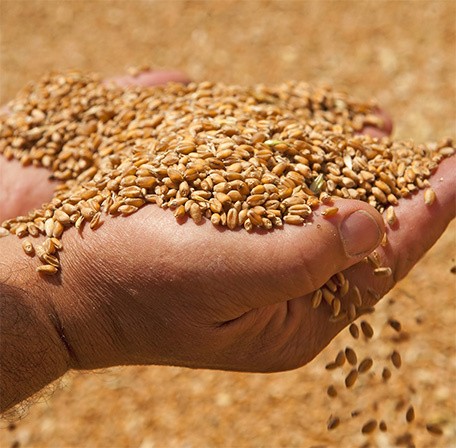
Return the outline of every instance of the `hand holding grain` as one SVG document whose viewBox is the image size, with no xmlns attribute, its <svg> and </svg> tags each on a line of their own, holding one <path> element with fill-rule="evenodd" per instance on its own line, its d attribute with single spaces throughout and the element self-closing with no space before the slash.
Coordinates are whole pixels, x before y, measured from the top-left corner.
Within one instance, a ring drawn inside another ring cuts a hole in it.
<svg viewBox="0 0 456 448">
<path fill-rule="evenodd" d="M 109 219 L 96 233 L 84 232 L 83 251 L 75 231 L 68 235 L 62 262 L 63 277 L 61 286 L 49 280 L 55 309 L 63 324 L 72 355 L 70 367 L 86 369 L 122 364 L 163 364 L 247 371 L 274 371 L 295 368 L 312 360 L 347 323 L 329 323 L 330 311 L 327 307 L 312 309 L 311 298 L 313 291 L 321 286 L 333 275 L 341 271 L 360 289 L 365 306 L 371 306 L 403 277 L 435 242 L 455 215 L 454 157 L 443 162 L 430 181 L 439 199 L 430 207 L 425 204 L 421 193 L 403 201 L 397 211 L 399 227 L 388 234 L 388 245 L 377 249 L 383 265 L 391 267 L 394 274 L 386 279 L 372 275 L 372 267 L 360 261 L 382 240 L 383 228 L 381 216 L 365 203 L 346 200 L 338 201 L 339 214 L 328 220 L 317 213 L 310 227 L 289 226 L 260 235 L 239 231 L 220 231 L 208 222 L 196 226 L 191 220 L 179 226 L 171 214 L 156 207 L 147 207 L 130 217 Z M 345 228 L 343 223 L 350 216 L 357 218 L 348 222 L 353 228 Z"/>
<path fill-rule="evenodd" d="M 349 200 L 335 200 L 333 206 L 321 205 L 302 228 L 289 225 L 272 231 L 258 230 L 253 232 L 215 227 L 204 219 L 199 225 L 190 220 L 177 222 L 170 212 L 153 206 L 144 207 L 128 218 L 108 216 L 95 233 L 81 228 L 81 236 L 74 227 L 66 231 L 63 239 L 64 249 L 60 256 L 61 275 L 34 282 L 27 279 L 33 263 L 16 258 L 18 241 L 7 237 L 1 240 L 2 247 L 11 259 L 7 267 L 17 266 L 17 273 L 1 280 L 26 289 L 28 293 L 20 300 L 30 307 L 40 303 L 38 314 L 51 334 L 59 367 L 51 380 L 68 368 L 87 369 L 124 364 L 163 364 L 247 371 L 274 371 L 295 368 L 312 360 L 349 321 L 337 318 L 344 300 L 334 300 L 331 307 L 315 307 L 318 291 L 335 275 L 348 280 L 362 301 L 355 310 L 372 305 L 402 277 L 438 238 L 455 215 L 454 156 L 442 162 L 430 180 L 438 199 L 428 190 L 400 200 L 395 212 L 388 211 L 385 216 L 389 226 L 387 243 L 377 249 L 376 260 L 379 266 L 375 271 L 362 260 L 382 241 L 385 229 L 382 218 L 374 208 L 364 202 Z M 53 269 L 52 263 L 39 268 Z M 364 129 L 377 134 L 379 129 Z M 25 396 L 18 394 L 11 402 Z M 30 248 L 22 245 L 27 255 Z M 17 174 L 25 172 L 18 167 Z"/>
</svg>

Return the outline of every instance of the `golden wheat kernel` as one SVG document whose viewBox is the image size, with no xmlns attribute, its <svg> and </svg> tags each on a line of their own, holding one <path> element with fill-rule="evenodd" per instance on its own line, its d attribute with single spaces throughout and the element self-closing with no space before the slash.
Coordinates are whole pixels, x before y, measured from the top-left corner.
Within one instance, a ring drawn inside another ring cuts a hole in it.
<svg viewBox="0 0 456 448">
<path fill-rule="evenodd" d="M 346 377 L 344 382 L 345 382 L 346 389 L 347 388 L 351 388 L 355 383 L 358 377 L 358 373 L 357 369 L 352 369 Z"/>
<path fill-rule="evenodd" d="M 4 227 L 0 227 L 0 238 L 4 237 L 10 234 L 10 232 L 6 229 Z"/>
<path fill-rule="evenodd" d="M 46 236 L 51 237 L 53 236 L 54 225 L 54 221 L 53 218 L 49 218 L 44 222 Z"/>
<path fill-rule="evenodd" d="M 53 228 L 53 231 L 51 237 L 58 238 L 61 236 L 64 230 L 64 228 L 63 224 L 58 221 L 55 221 Z"/>
<path fill-rule="evenodd" d="M 42 273 L 48 275 L 52 275 L 56 273 L 57 273 L 58 269 L 56 266 L 55 266 L 47 264 L 37 267 L 36 270 L 37 272 Z"/>
<path fill-rule="evenodd" d="M 373 432 L 377 427 L 377 420 L 373 419 L 372 419 L 368 421 L 362 426 L 361 432 L 364 434 L 369 434 Z"/>
<path fill-rule="evenodd" d="M 238 213 L 236 209 L 234 208 L 232 208 L 228 211 L 227 216 L 227 227 L 232 230 L 234 230 L 238 225 Z"/>
<path fill-rule="evenodd" d="M 323 297 L 322 290 L 320 289 L 318 289 L 313 293 L 312 297 L 311 302 L 313 308 L 316 309 L 321 303 Z"/>
<path fill-rule="evenodd" d="M 22 247 L 25 253 L 30 256 L 33 256 L 35 252 L 34 249 L 34 247 L 30 240 L 26 239 L 22 241 Z"/>
<path fill-rule="evenodd" d="M 389 206 L 386 211 L 386 220 L 389 225 L 392 226 L 394 225 L 397 219 L 396 216 L 393 206 Z"/>
<path fill-rule="evenodd" d="M 90 222 L 90 228 L 93 230 L 98 227 L 101 223 L 100 222 L 101 212 L 97 212 L 94 216 Z"/>
<path fill-rule="evenodd" d="M 336 283 L 331 279 L 329 279 L 325 284 L 325 285 L 330 291 L 334 293 L 336 292 L 338 288 Z"/>
<path fill-rule="evenodd" d="M 345 297 L 345 296 L 349 291 L 350 287 L 350 283 L 348 279 L 345 279 L 344 283 L 341 286 L 339 290 L 339 296 L 341 297 Z"/>
<path fill-rule="evenodd" d="M 330 416 L 327 423 L 327 428 L 328 430 L 332 430 L 338 427 L 340 423 L 340 419 L 338 417 L 334 416 Z"/>
<path fill-rule="evenodd" d="M 349 331 L 351 335 L 354 339 L 358 339 L 359 337 L 359 330 L 358 326 L 354 323 L 351 323 L 349 327 Z"/>
<path fill-rule="evenodd" d="M 338 207 L 328 207 L 320 213 L 326 218 L 332 217 L 332 216 L 336 215 L 339 210 Z"/>
<path fill-rule="evenodd" d="M 427 424 L 426 425 L 426 429 L 430 434 L 439 436 L 442 435 L 443 435 L 443 431 L 441 427 L 437 424 L 433 424 L 429 423 Z"/>
<path fill-rule="evenodd" d="M 54 242 L 54 237 L 50 238 L 48 238 L 44 241 L 42 246 L 43 248 L 46 253 L 51 255 L 55 253 L 56 249 Z"/>
<path fill-rule="evenodd" d="M 374 333 L 374 331 L 371 325 L 366 321 L 362 321 L 360 325 L 361 327 L 361 329 L 365 337 L 369 339 L 373 337 Z"/>
<path fill-rule="evenodd" d="M 335 298 L 332 303 L 331 305 L 334 318 L 335 317 L 336 317 L 340 314 L 341 310 L 341 301 L 337 298 Z"/>
<path fill-rule="evenodd" d="M 392 355 L 391 353 L 391 360 L 395 368 L 396 367 L 398 370 L 401 366 L 402 362 L 400 354 L 396 351 L 393 351 Z"/>
<path fill-rule="evenodd" d="M 128 205 L 124 204 L 119 207 L 118 210 L 120 212 L 124 215 L 129 215 L 136 212 L 138 209 L 138 208 L 132 205 Z M 93 217 L 92 218 L 93 220 Z"/>
<path fill-rule="evenodd" d="M 433 189 L 431 188 L 430 188 L 426 190 L 424 194 L 424 200 L 425 204 L 429 206 L 433 204 L 435 202 L 436 196 L 436 195 Z"/>
<path fill-rule="evenodd" d="M 352 348 L 348 347 L 346 347 L 345 351 L 345 355 L 348 362 L 353 366 L 355 366 L 357 363 L 357 357 L 356 353 Z"/>
<path fill-rule="evenodd" d="M 327 288 L 323 286 L 321 289 L 323 296 L 324 300 L 331 306 L 335 298 L 335 295 Z"/>
<path fill-rule="evenodd" d="M 332 398 L 336 397 L 337 396 L 337 392 L 336 388 L 332 385 L 330 385 L 327 389 L 327 395 Z"/>
<path fill-rule="evenodd" d="M 190 216 L 197 225 L 202 219 L 202 213 L 201 208 L 197 203 L 193 203 L 190 208 L 189 215 L 190 213 Z"/>
<path fill-rule="evenodd" d="M 288 214 L 283 217 L 283 221 L 288 224 L 295 225 L 300 225 L 304 223 L 304 218 L 303 218 L 300 216 Z"/>
</svg>

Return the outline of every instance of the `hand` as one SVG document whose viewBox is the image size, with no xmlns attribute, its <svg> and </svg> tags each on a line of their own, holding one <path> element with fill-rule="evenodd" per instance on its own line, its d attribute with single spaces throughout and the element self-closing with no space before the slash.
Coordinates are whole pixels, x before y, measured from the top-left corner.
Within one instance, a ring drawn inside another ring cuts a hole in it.
<svg viewBox="0 0 456 448">
<path fill-rule="evenodd" d="M 310 362 L 348 322 L 329 323 L 330 311 L 326 304 L 313 311 L 310 302 L 312 292 L 337 272 L 343 271 L 351 284 L 359 287 L 366 306 L 371 306 L 403 277 L 435 242 L 455 215 L 455 157 L 443 161 L 430 180 L 438 200 L 431 206 L 425 205 L 422 191 L 408 199 L 402 199 L 397 209 L 398 227 L 388 231 L 388 245 L 377 249 L 383 265 L 391 267 L 393 275 L 385 279 L 373 276 L 371 266 L 359 261 L 381 243 L 383 230 L 382 217 L 367 204 L 356 201 L 338 200 L 339 213 L 330 219 L 324 218 L 316 211 L 312 226 L 301 227 L 287 226 L 280 230 L 249 234 L 243 230 L 235 231 L 221 230 L 206 222 L 197 226 L 190 220 L 180 226 L 170 212 L 153 206 L 145 207 L 128 218 L 110 218 L 95 232 L 83 231 L 83 240 L 73 229 L 65 234 L 61 281 L 50 277 L 47 288 L 52 297 L 52 306 L 62 323 L 66 341 L 71 346 L 71 368 L 89 369 L 124 364 L 162 364 L 246 371 L 276 371 L 294 368 Z M 350 215 L 355 221 L 345 221 Z"/>
</svg>

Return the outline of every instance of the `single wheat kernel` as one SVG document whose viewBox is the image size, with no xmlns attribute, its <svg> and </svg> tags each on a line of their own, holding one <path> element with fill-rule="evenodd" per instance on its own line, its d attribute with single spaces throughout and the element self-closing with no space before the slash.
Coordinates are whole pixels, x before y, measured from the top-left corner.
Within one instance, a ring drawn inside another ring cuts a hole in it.
<svg viewBox="0 0 456 448">
<path fill-rule="evenodd" d="M 340 314 L 341 308 L 341 303 L 339 299 L 337 298 L 335 298 L 332 303 L 331 305 L 332 307 L 333 316 L 336 317 Z"/>
<path fill-rule="evenodd" d="M 357 363 L 357 357 L 356 353 L 352 348 L 348 347 L 346 347 L 345 351 L 345 355 L 348 362 L 353 366 L 355 366 Z"/>
<path fill-rule="evenodd" d="M 415 413 L 414 408 L 413 406 L 409 406 L 406 413 L 406 420 L 409 424 L 410 423 L 415 419 Z"/>
<path fill-rule="evenodd" d="M 312 296 L 311 303 L 313 308 L 316 309 L 321 303 L 323 295 L 321 289 L 317 289 L 313 294 Z"/>
<path fill-rule="evenodd" d="M 336 215 L 339 210 L 338 207 L 328 207 L 320 213 L 320 214 L 326 218 L 332 217 L 332 216 Z"/>
<path fill-rule="evenodd" d="M 58 272 L 58 268 L 52 265 L 46 264 L 44 265 L 38 266 L 36 269 L 37 272 L 49 275 L 52 275 Z"/>
<path fill-rule="evenodd" d="M 429 206 L 433 204 L 435 202 L 436 196 L 436 195 L 433 189 L 429 188 L 430 189 L 425 190 L 424 195 L 424 200 L 425 204 Z"/>
<path fill-rule="evenodd" d="M 338 417 L 334 416 L 331 415 L 327 423 L 327 428 L 328 430 L 332 430 L 338 427 L 340 423 L 340 419 Z"/>
<path fill-rule="evenodd" d="M 369 434 L 373 432 L 377 427 L 377 420 L 373 419 L 372 419 L 368 421 L 362 426 L 361 432 L 364 434 Z"/>
<path fill-rule="evenodd" d="M 288 224 L 295 225 L 300 225 L 304 222 L 304 218 L 301 217 L 296 215 L 291 215 L 289 214 L 284 216 L 283 221 Z"/>
<path fill-rule="evenodd" d="M 364 373 L 368 371 L 369 371 L 373 364 L 373 360 L 370 358 L 366 358 L 359 364 L 358 368 L 358 372 L 360 373 Z"/>
<path fill-rule="evenodd" d="M 338 364 L 334 362 L 331 362 L 329 363 L 325 366 L 326 371 L 327 370 L 334 370 L 340 366 Z"/>
<path fill-rule="evenodd" d="M 34 247 L 30 240 L 27 239 L 22 242 L 22 247 L 25 253 L 30 256 L 33 256 L 35 252 L 34 249 Z"/>
<path fill-rule="evenodd" d="M 396 351 L 393 351 L 392 355 L 391 353 L 391 360 L 395 368 L 396 367 L 398 370 L 401 366 L 402 362 L 400 354 Z"/>
<path fill-rule="evenodd" d="M 374 331 L 371 325 L 366 321 L 362 321 L 360 325 L 361 325 L 361 329 L 365 337 L 369 339 L 373 337 L 374 333 Z"/>
<path fill-rule="evenodd" d="M 392 274 L 392 269 L 389 267 L 380 267 L 373 270 L 375 276 L 380 276 L 384 277 L 391 276 Z"/>
<path fill-rule="evenodd" d="M 354 323 L 352 323 L 349 327 L 349 331 L 351 335 L 354 339 L 358 339 L 359 337 L 359 330 L 358 326 Z"/>
<path fill-rule="evenodd" d="M 10 232 L 6 229 L 4 227 L 0 227 L 0 238 L 4 237 L 10 234 Z"/>
<path fill-rule="evenodd" d="M 439 436 L 443 434 L 443 431 L 441 427 L 437 424 L 432 424 L 428 423 L 427 425 L 426 423 L 426 429 L 430 434 Z"/>
<path fill-rule="evenodd" d="M 329 305 L 331 306 L 334 299 L 335 299 L 335 295 L 327 288 L 326 287 L 322 287 L 321 289 L 323 296 L 323 297 L 328 304 Z"/>
<path fill-rule="evenodd" d="M 50 238 L 48 238 L 44 241 L 42 246 L 44 249 L 46 253 L 51 255 L 55 253 L 56 249 L 54 242 L 54 237 Z"/>
<path fill-rule="evenodd" d="M 345 384 L 346 388 L 351 388 L 355 383 L 358 377 L 358 373 L 357 369 L 352 369 L 346 377 L 345 380 Z"/>
<path fill-rule="evenodd" d="M 389 225 L 392 226 L 394 225 L 397 219 L 396 216 L 393 206 L 389 206 L 386 211 L 386 220 Z"/>
<path fill-rule="evenodd" d="M 327 389 L 327 395 L 332 398 L 336 397 L 337 396 L 337 392 L 336 388 L 332 385 L 330 385 Z"/>
</svg>

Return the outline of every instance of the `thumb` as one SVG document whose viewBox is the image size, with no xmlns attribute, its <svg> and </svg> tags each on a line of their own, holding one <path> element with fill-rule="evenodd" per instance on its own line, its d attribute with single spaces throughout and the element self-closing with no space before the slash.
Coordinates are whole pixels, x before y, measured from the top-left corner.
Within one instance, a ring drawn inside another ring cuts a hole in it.
<svg viewBox="0 0 456 448">
<path fill-rule="evenodd" d="M 327 207 L 323 206 L 315 210 L 309 223 L 303 226 L 286 225 L 282 228 L 273 231 L 248 233 L 243 230 L 224 232 L 222 237 L 215 227 L 209 231 L 198 227 L 201 232 L 199 244 L 207 252 L 203 255 L 207 261 L 211 259 L 215 262 L 207 264 L 207 270 L 216 265 L 219 280 L 214 294 L 223 290 L 230 292 L 230 302 L 241 312 L 296 298 L 310 293 L 322 286 L 332 276 L 359 262 L 379 245 L 384 233 L 384 226 L 382 217 L 373 207 L 361 201 L 340 199 L 333 202 L 338 209 L 337 214 L 326 218 L 322 213 Z M 186 233 L 182 230 L 182 235 L 175 236 L 182 239 L 185 245 Z M 214 255 L 214 241 L 218 252 Z M 204 232 L 208 241 L 202 241 Z M 188 267 L 182 266 L 183 270 L 193 269 Z M 190 274 L 198 275 L 196 270 Z"/>
</svg>

